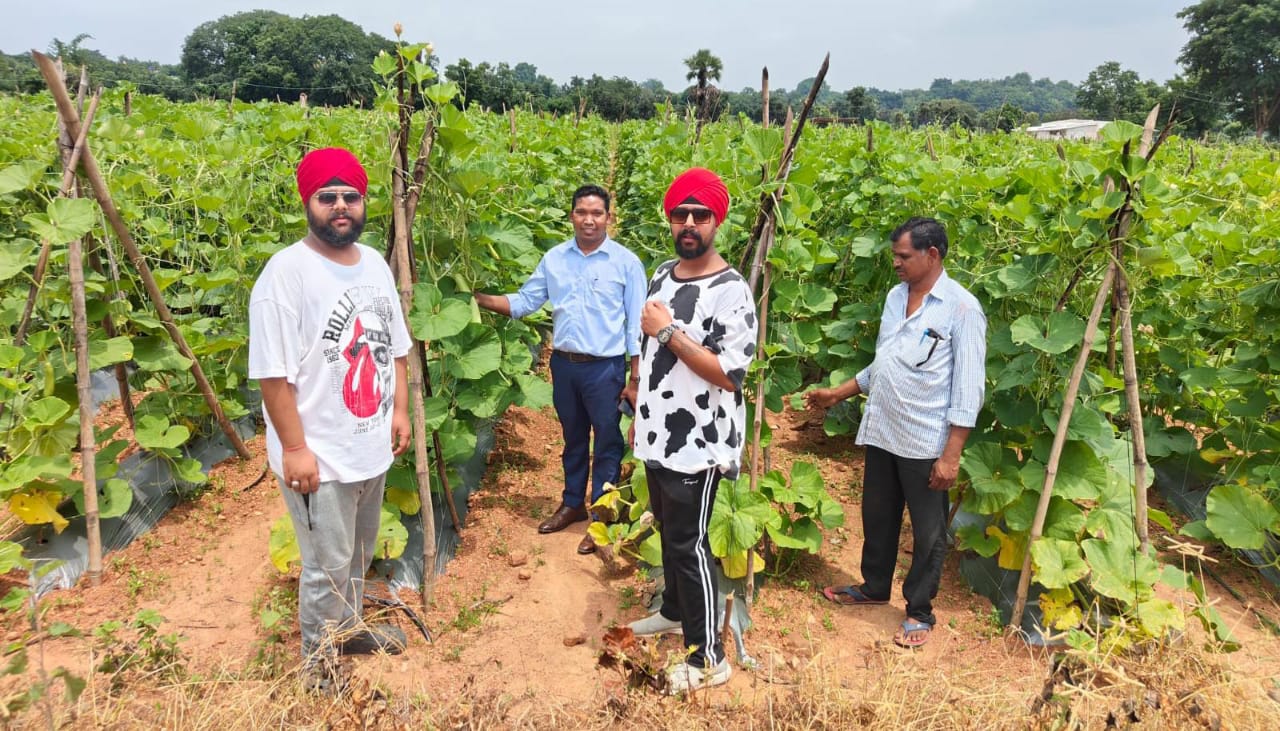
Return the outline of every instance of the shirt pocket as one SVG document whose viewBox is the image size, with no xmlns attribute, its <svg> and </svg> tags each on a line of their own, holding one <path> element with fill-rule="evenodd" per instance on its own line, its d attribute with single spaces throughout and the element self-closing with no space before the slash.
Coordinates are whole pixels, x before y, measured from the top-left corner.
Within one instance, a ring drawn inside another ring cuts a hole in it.
<svg viewBox="0 0 1280 731">
<path fill-rule="evenodd" d="M 909 369 L 922 371 L 935 370 L 950 359 L 951 347 L 951 337 L 950 328 L 942 326 L 923 327 L 917 335 L 907 335 L 908 343 L 900 350 L 899 359 Z"/>
<path fill-rule="evenodd" d="M 625 281 L 620 272 L 606 272 L 594 277 L 590 283 L 589 290 L 591 295 L 604 302 L 611 303 L 622 302 L 625 289 Z"/>
</svg>

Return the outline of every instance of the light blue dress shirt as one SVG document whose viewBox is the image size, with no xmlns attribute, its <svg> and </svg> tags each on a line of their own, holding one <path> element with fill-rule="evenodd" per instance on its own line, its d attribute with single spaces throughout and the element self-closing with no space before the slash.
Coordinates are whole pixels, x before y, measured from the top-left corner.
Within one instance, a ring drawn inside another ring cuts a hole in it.
<svg viewBox="0 0 1280 731">
<path fill-rule="evenodd" d="M 636 255 L 608 237 L 591 254 L 584 254 L 572 238 L 546 252 L 530 277 L 517 293 L 507 295 L 512 317 L 523 318 L 550 302 L 553 321 L 553 347 L 559 350 L 596 356 L 638 355 L 640 351 L 640 316 L 647 290 L 647 284 L 643 266 Z"/>
<path fill-rule="evenodd" d="M 907 317 L 908 285 L 904 282 L 893 288 L 886 297 L 873 363 L 855 376 L 860 389 L 867 396 L 856 444 L 876 446 L 900 457 L 922 459 L 940 458 L 952 427 L 974 427 L 985 394 L 986 318 L 977 299 L 943 272 L 918 309 Z"/>
</svg>

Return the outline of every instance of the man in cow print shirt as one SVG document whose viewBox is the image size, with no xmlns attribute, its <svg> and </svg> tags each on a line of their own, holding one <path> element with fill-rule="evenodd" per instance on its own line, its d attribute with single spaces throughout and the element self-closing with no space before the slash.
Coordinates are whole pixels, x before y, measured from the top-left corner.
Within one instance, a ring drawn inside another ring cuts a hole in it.
<svg viewBox="0 0 1280 731">
<path fill-rule="evenodd" d="M 731 672 L 717 631 L 719 603 L 707 531 L 719 481 L 738 474 L 745 424 L 745 402 L 741 387 L 754 354 L 757 326 L 750 289 L 740 274 L 731 268 L 714 247 L 714 237 L 728 210 L 729 198 L 723 182 L 709 170 L 694 167 L 676 178 L 663 200 L 678 257 L 659 266 L 652 279 L 641 317 L 642 337 L 638 407 L 630 436 L 635 454 L 646 466 L 651 506 L 661 531 L 665 585 L 661 610 L 630 625 L 637 635 L 648 635 L 680 630 L 692 654 L 668 673 L 672 694 L 726 682 Z"/>
</svg>

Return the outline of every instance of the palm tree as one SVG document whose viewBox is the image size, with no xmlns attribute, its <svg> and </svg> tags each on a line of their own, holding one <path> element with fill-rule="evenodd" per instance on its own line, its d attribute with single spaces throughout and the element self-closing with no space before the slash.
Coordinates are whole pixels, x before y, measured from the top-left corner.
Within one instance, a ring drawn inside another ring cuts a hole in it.
<svg viewBox="0 0 1280 731">
<path fill-rule="evenodd" d="M 685 80 L 692 81 L 696 79 L 695 101 L 699 110 L 699 118 L 701 122 L 707 118 L 708 80 L 720 81 L 723 68 L 722 61 L 707 49 L 699 49 L 696 53 L 683 60 L 689 70 Z"/>
</svg>

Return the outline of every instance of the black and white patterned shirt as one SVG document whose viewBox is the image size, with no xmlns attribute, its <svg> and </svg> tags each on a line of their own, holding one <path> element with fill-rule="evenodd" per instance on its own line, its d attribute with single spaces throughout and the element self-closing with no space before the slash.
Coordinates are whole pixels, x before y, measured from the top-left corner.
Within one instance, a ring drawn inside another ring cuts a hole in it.
<svg viewBox="0 0 1280 731">
<path fill-rule="evenodd" d="M 745 434 L 745 399 L 741 388 L 755 351 L 757 321 L 751 291 L 742 276 L 731 268 L 686 281 L 675 277 L 676 259 L 659 265 L 649 285 L 648 299 L 664 302 L 673 315 L 674 324 L 692 340 L 715 352 L 723 371 L 738 388 L 732 392 L 706 382 L 653 337 L 643 336 L 640 360 L 640 384 L 635 429 L 635 455 L 646 464 L 692 475 L 715 466 L 731 479 L 738 474 Z"/>
</svg>

